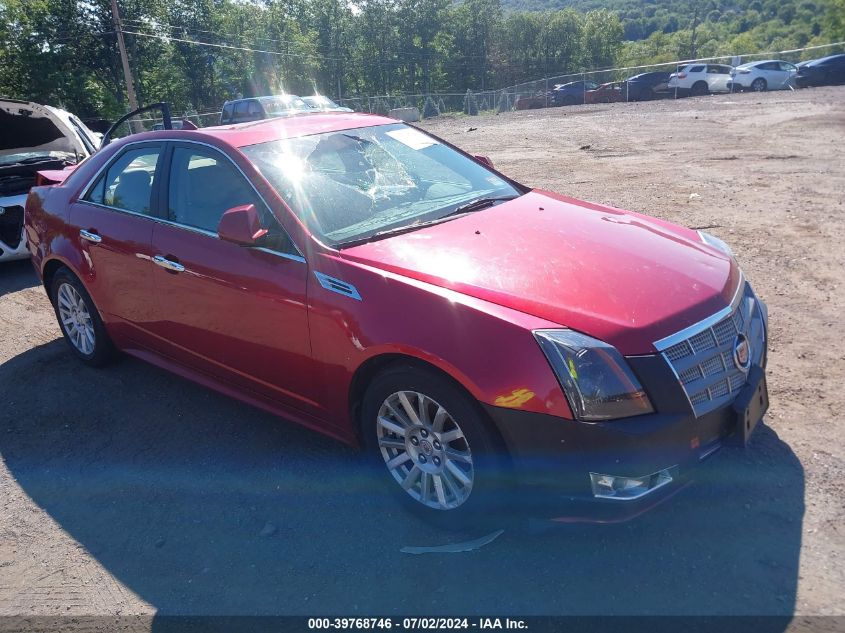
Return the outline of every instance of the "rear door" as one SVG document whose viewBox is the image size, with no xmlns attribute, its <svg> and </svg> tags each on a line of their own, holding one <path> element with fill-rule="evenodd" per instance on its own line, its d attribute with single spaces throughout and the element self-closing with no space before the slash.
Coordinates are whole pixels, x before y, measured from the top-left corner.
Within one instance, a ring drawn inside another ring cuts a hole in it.
<svg viewBox="0 0 845 633">
<path fill-rule="evenodd" d="M 758 65 L 757 69 L 763 71 L 759 74 L 766 80 L 768 89 L 772 90 L 783 88 L 789 79 L 789 74 L 786 70 L 782 69 L 780 62 L 773 61 Z"/>
<path fill-rule="evenodd" d="M 779 62 L 779 66 L 781 70 L 785 73 L 785 78 L 784 82 L 781 87 L 786 88 L 790 87 L 794 85 L 794 78 L 797 72 L 797 68 L 795 65 L 788 62 Z"/>
<path fill-rule="evenodd" d="M 156 298 L 155 332 L 161 353 L 189 367 L 311 414 L 317 411 L 306 307 L 307 264 L 260 196 L 237 166 L 222 151 L 200 143 L 181 142 L 172 144 L 162 185 L 167 217 L 153 228 L 153 275 Z M 244 247 L 219 239 L 216 228 L 226 209 L 253 203 L 263 216 L 263 223 L 273 236 L 261 247 Z"/>
<path fill-rule="evenodd" d="M 707 81 L 710 92 L 725 92 L 729 90 L 728 83 L 731 78 L 731 67 L 717 64 L 707 64 Z"/>
<path fill-rule="evenodd" d="M 151 251 L 152 231 L 157 219 L 158 209 L 153 192 L 162 170 L 163 143 L 134 143 L 121 150 L 96 177 L 71 208 L 69 222 L 74 228 L 73 240 L 77 240 L 88 268 L 83 279 L 98 308 L 106 317 L 113 335 L 128 343 L 148 344 L 150 323 L 153 318 L 153 305 Z"/>
</svg>

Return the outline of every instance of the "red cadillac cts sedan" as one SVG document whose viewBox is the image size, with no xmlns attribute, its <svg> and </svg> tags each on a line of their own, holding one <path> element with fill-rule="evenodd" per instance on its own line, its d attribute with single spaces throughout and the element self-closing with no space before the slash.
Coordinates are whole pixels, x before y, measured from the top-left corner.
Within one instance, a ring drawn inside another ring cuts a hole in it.
<svg viewBox="0 0 845 633">
<path fill-rule="evenodd" d="M 444 141 L 403 123 L 372 115 L 319 113 L 192 131 L 167 130 L 130 136 L 99 151 L 57 185 L 33 188 L 26 205 L 26 230 L 30 251 L 71 351 L 83 362 L 101 366 L 119 350 L 348 443 L 362 445 L 375 460 L 387 491 L 425 515 L 449 521 L 482 515 L 502 500 L 498 487 L 516 480 L 551 502 L 551 517 L 612 518 L 634 514 L 679 490 L 693 466 L 727 441 L 746 441 L 768 406 L 765 378 L 767 311 L 743 276 L 727 245 L 717 238 L 650 217 L 525 187 Z"/>
</svg>

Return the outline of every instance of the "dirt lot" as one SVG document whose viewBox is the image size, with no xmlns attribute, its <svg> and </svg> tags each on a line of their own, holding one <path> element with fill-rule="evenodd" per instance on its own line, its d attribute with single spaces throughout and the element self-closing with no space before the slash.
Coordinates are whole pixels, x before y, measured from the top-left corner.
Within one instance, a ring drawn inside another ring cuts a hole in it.
<svg viewBox="0 0 845 633">
<path fill-rule="evenodd" d="M 471 151 L 490 156 L 498 168 L 524 183 L 647 213 L 709 231 L 728 241 L 770 311 L 769 414 L 749 450 L 723 449 L 706 464 L 699 482 L 664 506 L 629 524 L 507 533 L 478 552 L 415 557 L 398 552 L 403 545 L 439 544 L 454 537 L 433 531 L 376 499 L 348 449 L 130 359 L 100 372 L 79 366 L 65 351 L 49 305 L 27 262 L 2 266 L 0 282 L 0 616 L 139 615 L 142 626 L 156 628 L 155 614 L 387 614 L 391 613 L 554 614 L 577 613 L 845 615 L 845 464 L 843 457 L 845 394 L 845 293 L 841 276 L 845 268 L 845 87 L 793 92 L 721 96 L 670 102 L 577 107 L 427 122 L 423 126 Z M 795 619 L 790 626 L 827 630 L 843 627 L 845 619 Z M 59 621 L 30 620 L 31 630 Z M 770 630 L 784 630 L 787 621 L 774 620 Z"/>
</svg>

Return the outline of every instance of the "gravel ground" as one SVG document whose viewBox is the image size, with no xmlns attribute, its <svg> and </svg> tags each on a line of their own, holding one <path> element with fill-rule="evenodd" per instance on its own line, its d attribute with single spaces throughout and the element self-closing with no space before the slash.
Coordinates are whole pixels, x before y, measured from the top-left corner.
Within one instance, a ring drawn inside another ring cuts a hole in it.
<svg viewBox="0 0 845 633">
<path fill-rule="evenodd" d="M 27 261 L 2 265 L 0 283 L 0 616 L 24 616 L 27 622 L 0 617 L 0 628 L 85 629 L 83 616 L 95 616 L 91 629 L 112 630 L 116 616 L 131 616 L 137 628 L 158 630 L 166 614 L 765 614 L 785 617 L 767 622 L 770 629 L 837 630 L 845 620 L 788 616 L 845 615 L 843 418 L 845 363 L 842 274 L 845 266 L 845 162 L 845 87 L 794 92 L 721 96 L 670 102 L 575 107 L 425 122 L 422 126 L 470 151 L 490 156 L 502 171 L 527 184 L 646 213 L 707 230 L 728 241 L 770 312 L 769 415 L 747 451 L 725 448 L 706 463 L 696 484 L 644 517 L 625 524 L 510 531 L 476 552 L 417 556 L 400 553 L 400 548 L 481 536 L 440 534 L 379 499 L 350 449 L 129 358 L 103 371 L 80 366 L 66 351 L 47 300 Z"/>
</svg>

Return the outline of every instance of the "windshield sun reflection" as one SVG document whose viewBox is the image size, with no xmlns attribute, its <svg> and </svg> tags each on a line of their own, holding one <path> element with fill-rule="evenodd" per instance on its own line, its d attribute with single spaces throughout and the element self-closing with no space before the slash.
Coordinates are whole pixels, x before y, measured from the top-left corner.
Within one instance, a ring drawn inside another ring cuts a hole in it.
<svg viewBox="0 0 845 633">
<path fill-rule="evenodd" d="M 492 198 L 491 204 L 522 195 L 522 191 L 470 158 L 416 129 L 399 123 L 335 131 L 269 142 L 241 148 L 314 235 L 328 245 L 341 247 L 385 236 L 395 230 L 411 228 L 447 218 L 459 207 L 480 198 Z"/>
</svg>

